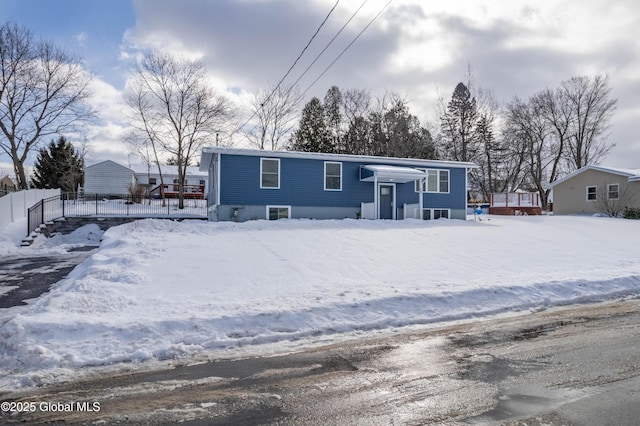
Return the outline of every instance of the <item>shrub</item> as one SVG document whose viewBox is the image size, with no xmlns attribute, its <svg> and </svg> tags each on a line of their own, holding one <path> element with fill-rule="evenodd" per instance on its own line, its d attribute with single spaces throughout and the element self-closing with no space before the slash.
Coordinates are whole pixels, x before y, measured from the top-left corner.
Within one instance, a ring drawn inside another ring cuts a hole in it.
<svg viewBox="0 0 640 426">
<path fill-rule="evenodd" d="M 623 213 L 623 217 L 627 219 L 634 219 L 639 220 L 640 218 L 640 208 L 625 207 Z"/>
</svg>

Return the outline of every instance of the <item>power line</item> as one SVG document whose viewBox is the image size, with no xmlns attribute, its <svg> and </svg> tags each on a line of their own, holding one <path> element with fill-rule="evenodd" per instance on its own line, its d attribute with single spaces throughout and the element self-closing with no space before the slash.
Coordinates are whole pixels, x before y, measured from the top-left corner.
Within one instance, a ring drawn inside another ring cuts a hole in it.
<svg viewBox="0 0 640 426">
<path fill-rule="evenodd" d="M 324 48 L 291 86 L 294 87 L 302 78 L 324 53 L 330 46 L 333 42 L 360 11 L 364 5 L 369 1 L 365 0 L 361 5 L 351 16 L 341 28 L 335 35 L 327 44 Z"/>
<path fill-rule="evenodd" d="M 330 16 L 337 6 L 340 0 L 337 0 L 336 2 L 327 15 L 318 28 L 300 54 L 296 59 L 292 65 L 284 76 L 279 82 L 269 96 L 264 100 L 263 104 L 267 102 L 280 86 L 298 62 L 311 43 L 315 38 Z"/>
<path fill-rule="evenodd" d="M 384 11 L 393 0 L 389 0 L 383 7 L 361 31 L 345 48 L 336 58 L 333 62 L 331 62 L 319 76 L 302 92 L 301 96 L 302 96 L 313 87 L 318 80 L 332 67 L 342 56 L 359 38 L 368 28 Z"/>
<path fill-rule="evenodd" d="M 261 103 L 260 108 L 266 103 L 268 102 L 273 95 L 279 88 L 283 82 L 298 62 L 317 35 L 337 6 L 340 0 L 337 0 L 315 32 L 289 69 L 276 86 L 263 102 Z M 252 115 L 241 125 L 231 134 L 235 133 L 248 124 L 251 119 L 258 113 L 255 110 Z"/>
</svg>

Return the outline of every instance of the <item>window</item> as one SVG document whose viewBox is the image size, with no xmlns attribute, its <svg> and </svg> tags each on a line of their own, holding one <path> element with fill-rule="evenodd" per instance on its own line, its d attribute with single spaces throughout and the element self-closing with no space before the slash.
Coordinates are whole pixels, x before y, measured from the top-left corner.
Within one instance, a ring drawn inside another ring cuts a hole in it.
<svg viewBox="0 0 640 426">
<path fill-rule="evenodd" d="M 261 175 L 260 188 L 267 189 L 279 189 L 280 185 L 280 159 L 273 159 L 261 158 Z"/>
<path fill-rule="evenodd" d="M 342 163 L 336 162 L 324 162 L 324 176 L 325 174 L 324 183 L 324 190 L 328 190 L 341 191 L 341 185 Z"/>
<path fill-rule="evenodd" d="M 597 198 L 597 187 L 595 186 L 588 186 L 586 189 L 586 200 L 589 201 L 595 201 Z"/>
<path fill-rule="evenodd" d="M 449 170 L 425 169 L 418 169 L 426 172 L 426 178 L 423 187 L 423 192 L 438 193 L 449 193 L 450 189 L 449 184 Z M 415 186 L 415 192 L 419 192 L 420 189 L 419 184 L 420 181 L 416 181 Z"/>
<path fill-rule="evenodd" d="M 439 185 L 438 192 L 443 193 L 449 193 L 449 171 L 447 170 L 441 170 L 439 174 Z"/>
<path fill-rule="evenodd" d="M 619 184 L 609 184 L 608 187 L 608 199 L 614 200 L 615 199 L 619 199 Z"/>
<path fill-rule="evenodd" d="M 267 219 L 270 220 L 286 219 L 290 218 L 290 214 L 291 206 L 267 206 Z"/>
<path fill-rule="evenodd" d="M 149 185 L 156 185 L 156 178 L 149 178 Z"/>
<path fill-rule="evenodd" d="M 448 209 L 423 209 L 423 220 L 434 220 L 442 218 L 450 219 L 450 210 Z"/>
</svg>

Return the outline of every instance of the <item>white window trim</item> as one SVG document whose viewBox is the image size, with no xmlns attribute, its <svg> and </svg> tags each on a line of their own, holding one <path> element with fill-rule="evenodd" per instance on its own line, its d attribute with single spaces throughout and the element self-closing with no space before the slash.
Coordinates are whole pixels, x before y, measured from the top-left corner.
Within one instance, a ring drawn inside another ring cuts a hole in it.
<svg viewBox="0 0 640 426">
<path fill-rule="evenodd" d="M 585 200 L 588 202 L 593 202 L 597 201 L 597 193 L 598 193 L 596 185 L 587 185 L 585 191 Z M 591 188 L 595 188 L 595 199 L 589 199 L 589 189 Z"/>
<path fill-rule="evenodd" d="M 428 169 L 418 168 L 417 170 L 423 171 L 425 173 L 425 177 L 423 179 L 423 189 L 422 193 L 429 193 L 433 194 L 437 193 L 442 194 L 449 194 L 451 185 L 451 174 L 449 169 Z M 428 175 L 429 171 L 437 171 L 437 191 L 428 191 Z M 447 192 L 440 192 L 441 173 L 447 173 L 448 177 L 447 184 Z M 414 192 L 419 194 L 419 187 L 416 185 L 417 181 L 414 181 Z"/>
<path fill-rule="evenodd" d="M 280 159 L 278 158 L 260 158 L 260 189 L 280 189 L 280 175 L 281 177 Z M 277 161 L 278 167 L 278 180 L 277 187 L 268 187 L 263 186 L 263 160 L 273 161 Z"/>
<path fill-rule="evenodd" d="M 342 162 L 325 161 L 324 164 L 324 182 L 323 186 L 325 191 L 342 191 L 343 173 L 343 167 Z M 340 165 L 340 186 L 338 189 L 332 188 L 327 188 L 327 164 L 336 164 Z"/>
<path fill-rule="evenodd" d="M 289 205 L 267 205 L 266 208 L 266 220 L 270 220 L 269 210 L 273 208 L 281 209 L 286 208 L 288 212 L 287 215 L 287 219 L 291 219 L 291 206 Z M 278 220 L 280 219 L 275 219 Z"/>
<path fill-rule="evenodd" d="M 607 198 L 610 200 L 619 200 L 620 194 L 620 184 L 618 183 L 607 184 Z M 617 189 L 618 190 L 614 191 L 618 193 L 618 197 L 614 198 L 612 198 L 608 195 L 612 192 L 610 188 L 615 185 L 616 187 L 617 185 Z"/>
<path fill-rule="evenodd" d="M 437 220 L 435 219 L 434 218 L 434 211 L 436 210 L 443 211 L 447 211 L 447 220 L 451 219 L 451 209 L 445 208 L 423 208 L 421 218 L 425 217 L 424 216 L 424 211 L 428 210 L 430 211 L 431 219 L 428 220 Z"/>
</svg>

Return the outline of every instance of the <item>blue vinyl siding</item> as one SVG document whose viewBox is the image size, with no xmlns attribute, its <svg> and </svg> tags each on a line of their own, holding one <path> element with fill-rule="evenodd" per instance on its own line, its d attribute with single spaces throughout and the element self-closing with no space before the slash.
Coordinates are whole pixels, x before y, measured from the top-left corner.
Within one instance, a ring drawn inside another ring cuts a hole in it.
<svg viewBox="0 0 640 426">
<path fill-rule="evenodd" d="M 347 162 L 342 162 L 342 191 L 324 191 L 324 161 L 309 159 L 280 158 L 280 189 L 260 189 L 260 157 L 232 155 L 223 155 L 221 162 L 221 194 L 220 203 L 228 205 L 263 205 L 271 204 L 312 206 L 359 207 L 361 202 L 373 202 L 373 188 L 372 183 L 359 181 L 359 163 Z"/>
<path fill-rule="evenodd" d="M 369 161 L 342 161 L 342 191 L 324 191 L 324 161 L 316 159 L 290 158 L 280 158 L 280 189 L 260 189 L 260 156 L 222 154 L 220 168 L 220 205 L 282 205 L 320 207 L 360 207 L 361 202 L 373 202 L 374 196 L 373 182 L 362 182 L 360 166 L 373 163 Z M 466 170 L 462 168 L 450 168 L 450 193 L 446 194 L 424 193 L 424 208 L 439 208 L 466 209 Z M 414 182 L 396 184 L 396 205 L 399 209 L 405 203 L 414 204 L 419 202 L 419 194 L 415 192 Z M 382 157 L 379 164 L 385 164 Z"/>
<path fill-rule="evenodd" d="M 461 209 L 466 209 L 466 170 L 459 168 L 451 168 L 449 175 L 450 184 L 449 193 L 424 193 L 424 208 L 438 208 Z"/>
</svg>

